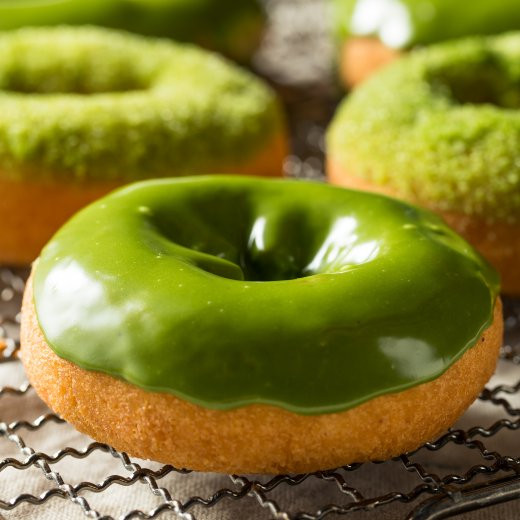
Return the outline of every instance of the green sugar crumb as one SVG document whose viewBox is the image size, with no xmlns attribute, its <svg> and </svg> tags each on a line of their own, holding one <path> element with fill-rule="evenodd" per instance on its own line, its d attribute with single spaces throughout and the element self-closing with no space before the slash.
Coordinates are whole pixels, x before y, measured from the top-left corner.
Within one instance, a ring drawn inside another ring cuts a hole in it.
<svg viewBox="0 0 520 520">
<path fill-rule="evenodd" d="M 283 125 L 279 104 L 273 92 L 251 74 L 214 55 L 191 46 L 143 38 L 101 29 L 60 27 L 51 29 L 26 29 L 0 35 L 0 167 L 3 173 L 13 178 L 31 176 L 73 179 L 128 180 L 150 177 L 198 173 L 219 165 L 239 162 L 261 148 Z"/>
<path fill-rule="evenodd" d="M 440 45 L 414 53 L 377 74 L 343 102 L 328 132 L 327 141 L 329 154 L 352 174 L 382 185 L 390 184 L 404 197 L 426 203 L 441 210 L 515 221 L 520 218 L 520 32 L 493 38 L 476 38 Z"/>
</svg>

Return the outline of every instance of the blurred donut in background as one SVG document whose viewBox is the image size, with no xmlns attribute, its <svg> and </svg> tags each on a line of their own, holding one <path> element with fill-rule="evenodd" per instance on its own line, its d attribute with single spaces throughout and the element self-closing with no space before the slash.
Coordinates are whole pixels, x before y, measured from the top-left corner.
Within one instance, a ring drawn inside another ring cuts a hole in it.
<svg viewBox="0 0 520 520">
<path fill-rule="evenodd" d="M 339 55 L 339 71 L 342 82 L 347 86 L 354 86 L 368 77 L 376 70 L 399 57 L 403 53 L 413 48 L 465 36 L 498 34 L 503 32 L 520 29 L 520 8 L 517 0 L 501 0 L 497 3 L 486 0 L 474 0 L 470 3 L 451 0 L 333 0 L 333 26 L 340 46 Z"/>
<path fill-rule="evenodd" d="M 165 37 L 185 42 L 191 42 L 222 53 L 240 62 L 247 62 L 257 47 L 261 39 L 265 22 L 265 14 L 258 0 L 69 0 L 7 0 L 0 3 L 0 32 L 28 26 L 67 25 L 96 25 L 123 30 L 156 37 Z"/>
<path fill-rule="evenodd" d="M 0 192 L 10 194 L 0 199 L 0 262 L 16 265 L 30 263 L 54 232 L 76 211 L 116 187 L 139 179 L 213 173 L 281 176 L 288 147 L 285 119 L 276 94 L 259 78 L 215 54 L 196 47 L 97 27 L 61 27 L 24 28 L 0 34 Z"/>
</svg>

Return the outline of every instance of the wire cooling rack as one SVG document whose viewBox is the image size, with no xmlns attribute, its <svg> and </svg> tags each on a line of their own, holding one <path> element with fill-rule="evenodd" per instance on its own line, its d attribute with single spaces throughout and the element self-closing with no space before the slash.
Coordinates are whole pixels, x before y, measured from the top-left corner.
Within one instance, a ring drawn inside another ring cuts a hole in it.
<svg viewBox="0 0 520 520">
<path fill-rule="evenodd" d="M 501 384 L 492 384 L 483 391 L 479 399 L 493 409 L 485 415 L 494 419 L 489 426 L 477 425 L 471 411 L 462 421 L 464 427 L 451 429 L 435 441 L 426 444 L 418 450 L 386 462 L 348 465 L 341 468 L 309 474 L 258 477 L 242 475 L 215 476 L 193 473 L 187 470 L 137 460 L 106 445 L 76 434 L 84 442 L 81 448 L 63 444 L 53 451 L 35 449 L 29 440 L 36 433 L 41 436 L 52 424 L 57 438 L 64 439 L 61 430 L 73 429 L 55 414 L 46 411 L 24 419 L 4 420 L 6 400 L 11 400 L 9 410 L 24 410 L 28 401 L 38 401 L 27 381 L 8 387 L 0 380 L 0 446 L 3 457 L 0 461 L 0 485 L 10 470 L 15 470 L 22 487 L 14 496 L 0 496 L 0 511 L 26 510 L 28 515 L 15 518 L 39 518 L 37 508 L 58 497 L 67 500 L 88 518 L 109 520 L 150 519 L 169 514 L 187 520 L 218 518 L 268 518 L 284 520 L 318 520 L 337 514 L 370 515 L 370 511 L 392 511 L 392 516 L 378 518 L 438 519 L 520 498 L 520 467 L 518 435 L 520 410 L 512 401 L 520 396 L 520 303 L 506 300 L 506 342 L 502 351 L 501 369 L 507 374 Z M 0 338 L 2 368 L 20 368 L 17 356 L 18 340 L 19 308 L 27 271 L 18 271 L 2 268 L 0 272 Z M 92 505 L 92 495 L 114 493 L 115 488 L 140 486 L 144 484 L 158 504 L 147 507 L 122 507 L 111 514 Z M 72 461 L 85 460 L 94 467 L 101 454 L 111 458 L 112 464 L 102 463 L 101 478 L 88 480 L 89 471 L 83 467 L 83 474 L 66 477 L 67 467 Z M 246 504 L 247 511 L 235 513 L 237 505 Z M 42 480 L 48 482 L 47 490 L 40 492 Z M 27 474 L 27 481 L 19 475 L 19 471 Z M 182 481 L 188 479 L 191 483 L 186 487 Z M 294 503 L 304 509 L 294 510 Z M 184 488 L 179 497 L 175 491 Z"/>
<path fill-rule="evenodd" d="M 471 511 L 494 506 L 486 518 L 503 518 L 509 501 L 520 498 L 520 302 L 505 301 L 506 335 L 497 376 L 492 379 L 478 400 L 455 426 L 435 441 L 426 444 L 416 451 L 382 463 L 356 464 L 311 474 L 264 476 L 203 474 L 137 459 L 83 436 L 43 405 L 25 379 L 17 357 L 20 304 L 27 272 L 0 267 L 0 518 L 87 518 L 109 520 L 149 519 L 158 517 L 197 520 L 250 520 L 254 519 L 315 520 L 341 515 L 360 520 L 385 519 L 435 520 L 459 515 Z M 286 105 L 293 141 L 293 154 L 286 159 L 285 172 L 289 177 L 323 179 L 324 131 L 341 94 L 332 80 L 330 64 L 334 51 L 326 36 L 328 29 L 323 0 L 265 0 L 271 19 L 271 28 L 255 63 L 256 69 L 275 84 Z M 48 508 L 60 498 L 63 509 L 59 516 Z M 511 517 L 520 516 L 520 502 Z"/>
</svg>

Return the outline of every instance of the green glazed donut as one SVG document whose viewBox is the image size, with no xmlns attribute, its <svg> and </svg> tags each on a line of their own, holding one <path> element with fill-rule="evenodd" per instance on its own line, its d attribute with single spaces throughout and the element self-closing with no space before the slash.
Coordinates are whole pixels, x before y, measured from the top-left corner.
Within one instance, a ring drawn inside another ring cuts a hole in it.
<svg viewBox="0 0 520 520">
<path fill-rule="evenodd" d="M 34 301 L 39 324 L 49 346 L 60 356 L 85 369 L 107 373 L 150 391 L 165 392 L 210 409 L 225 410 L 255 403 L 271 404 L 301 414 L 319 414 L 343 411 L 377 396 L 407 389 L 438 377 L 472 346 L 491 323 L 498 287 L 497 274 L 460 238 L 431 213 L 387 197 L 312 183 L 218 176 L 143 182 L 121 189 L 84 209 L 65 225 L 44 249 L 34 272 Z"/>
<path fill-rule="evenodd" d="M 438 45 L 415 53 L 389 67 L 361 86 L 341 104 L 328 130 L 327 145 L 330 160 L 352 174 L 376 185 L 389 186 L 402 196 L 423 203 L 442 211 L 455 211 L 478 217 L 518 222 L 520 215 L 520 66 L 520 32 L 499 37 L 470 39 Z"/>
<path fill-rule="evenodd" d="M 146 35 L 172 38 L 176 40 L 196 43 L 224 53 L 241 61 L 248 60 L 259 42 L 264 24 L 264 15 L 258 0 L 155 0 L 0 0 L 0 32 L 28 26 L 93 24 L 116 29 L 121 29 Z"/>
<path fill-rule="evenodd" d="M 341 39 L 354 36 L 374 36 L 387 46 L 396 49 L 404 49 L 419 45 L 425 45 L 460 37 L 476 35 L 491 35 L 520 28 L 520 10 L 517 0 L 502 0 L 498 3 L 487 0 L 474 0 L 470 3 L 453 0 L 334 0 L 333 18 L 336 32 Z"/>
<path fill-rule="evenodd" d="M 214 168 L 223 163 L 238 162 L 261 150 L 283 127 L 279 105 L 273 92 L 253 76 L 204 51 L 159 40 L 151 40 L 96 28 L 62 28 L 27 29 L 0 35 L 0 163 L 3 174 L 15 176 L 26 175 L 29 169 L 37 177 L 51 176 L 65 179 L 130 180 L 146 176 L 181 175 Z"/>
</svg>

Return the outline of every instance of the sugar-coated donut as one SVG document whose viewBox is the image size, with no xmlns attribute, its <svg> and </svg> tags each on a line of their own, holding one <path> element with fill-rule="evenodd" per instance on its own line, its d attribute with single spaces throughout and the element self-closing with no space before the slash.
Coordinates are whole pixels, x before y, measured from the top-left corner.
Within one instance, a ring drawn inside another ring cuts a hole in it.
<svg viewBox="0 0 520 520">
<path fill-rule="evenodd" d="M 36 263 L 25 293 L 21 333 L 22 359 L 31 383 L 48 405 L 83 432 L 135 455 L 198 470 L 229 472 L 297 472 L 328 468 L 351 462 L 386 458 L 415 448 L 450 426 L 476 397 L 494 369 L 503 331 L 496 274 L 474 250 L 433 214 L 389 197 L 303 182 L 216 176 L 143 182 L 119 190 L 79 212 L 51 240 Z"/>
<path fill-rule="evenodd" d="M 439 213 L 498 269 L 502 277 L 502 288 L 507 293 L 520 295 L 520 271 L 517 266 L 520 249 L 520 100 L 518 95 L 519 75 L 516 67 L 520 57 L 520 32 L 498 37 L 480 37 L 436 45 L 410 55 L 377 74 L 358 88 L 340 107 L 332 122 L 327 135 L 328 175 L 331 182 L 345 186 L 382 192 L 425 206 Z"/>
<path fill-rule="evenodd" d="M 415 0 L 333 0 L 332 17 L 336 35 L 340 45 L 339 69 L 343 84 L 353 86 L 362 82 L 378 69 L 391 62 L 410 49 L 457 38 L 479 35 L 490 35 L 518 29 L 520 25 L 520 12 L 517 0 L 502 0 L 498 2 L 489 2 L 489 0 L 473 0 L 469 6 L 464 2 L 449 0 L 429 0 L 422 2 Z"/>
<path fill-rule="evenodd" d="M 264 12 L 258 0 L 161 0 L 61 0 L 43 1 L 25 0 L 3 0 L 0 4 L 0 31 L 12 30 L 28 26 L 73 25 L 96 25 L 114 29 L 120 29 L 149 36 L 166 37 L 179 41 L 191 42 L 220 52 L 240 61 L 248 61 L 261 39 L 265 20 Z"/>
<path fill-rule="evenodd" d="M 188 175 L 203 172 L 281 175 L 287 140 L 281 109 L 274 93 L 257 78 L 214 55 L 191 46 L 133 36 L 103 29 L 60 27 L 14 31 L 0 36 L 0 190 L 10 196 L 0 198 L 0 262 L 21 264 L 32 261 L 55 230 L 79 208 L 119 185 L 141 178 Z"/>
</svg>

